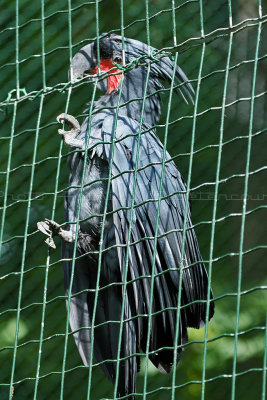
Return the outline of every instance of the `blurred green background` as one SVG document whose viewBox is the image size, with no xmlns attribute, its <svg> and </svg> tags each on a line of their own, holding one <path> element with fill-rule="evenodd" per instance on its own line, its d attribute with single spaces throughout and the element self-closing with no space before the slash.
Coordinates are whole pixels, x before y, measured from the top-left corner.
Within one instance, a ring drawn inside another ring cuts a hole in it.
<svg viewBox="0 0 267 400">
<path fill-rule="evenodd" d="M 66 323 L 66 314 L 59 240 L 56 250 L 51 252 L 49 271 L 45 275 L 48 252 L 43 236 L 36 231 L 36 222 L 52 215 L 57 170 L 60 165 L 58 192 L 56 199 L 55 220 L 61 223 L 63 219 L 63 199 L 67 181 L 66 148 L 62 148 L 61 140 L 57 133 L 56 115 L 66 110 L 68 91 L 62 90 L 67 82 L 70 57 L 69 41 L 71 37 L 73 53 L 96 37 L 96 3 L 71 0 L 72 13 L 68 13 L 68 0 L 53 0 L 38 1 L 22 0 L 18 3 L 18 24 L 17 71 L 19 75 L 19 87 L 24 88 L 29 95 L 14 104 L 17 86 L 16 63 L 16 0 L 2 0 L 0 18 L 1 59 L 0 64 L 0 127 L 1 135 L 0 178 L 1 182 L 0 195 L 3 238 L 0 277 L 0 399 L 7 399 L 12 365 L 19 292 L 21 288 L 21 306 L 18 343 L 14 377 L 14 400 L 33 399 L 37 366 L 46 275 L 47 285 L 42 352 L 37 396 L 38 400 L 59 399 Z M 251 103 L 251 89 L 258 29 L 258 4 L 257 0 L 235 1 L 232 6 L 234 30 L 225 111 L 222 115 L 223 92 L 229 40 L 229 9 L 227 0 L 203 1 L 203 15 L 204 31 L 208 38 L 217 38 L 202 45 L 200 40 L 187 41 L 201 36 L 199 1 L 184 1 L 175 1 L 179 63 L 196 89 L 202 51 L 204 55 L 197 113 L 191 184 L 193 219 L 204 260 L 209 264 L 212 220 L 220 135 L 223 120 L 223 131 L 219 190 L 218 194 L 212 266 L 212 284 L 216 301 L 216 313 L 209 326 L 207 347 L 205 399 L 231 399 L 234 347 L 234 336 L 237 320 L 237 295 L 240 253 L 240 238 Z M 248 191 L 242 260 L 240 309 L 236 372 L 236 399 L 261 399 L 264 378 L 265 318 L 267 300 L 266 291 L 267 204 L 266 109 L 266 42 L 263 22 L 259 52 L 249 168 Z M 203 362 L 203 344 L 204 330 L 189 330 L 190 341 L 176 370 L 176 399 L 200 399 Z M 167 147 L 186 181 L 188 174 L 193 122 L 193 106 L 184 104 L 180 96 L 173 99 Z M 88 388 L 88 369 L 83 366 L 71 334 L 68 342 L 64 388 L 64 400 L 85 400 Z M 151 44 L 158 49 L 173 45 L 171 0 L 150 0 L 149 5 L 149 26 Z M 124 2 L 124 23 L 126 36 L 146 41 L 145 2 L 129 0 Z M 99 4 L 99 32 L 120 31 L 121 22 L 120 1 L 102 0 Z M 148 391 L 159 389 L 146 397 L 152 400 L 171 398 L 172 375 L 163 375 L 149 365 L 148 378 Z M 90 101 L 92 88 L 85 83 L 72 90 L 68 111 L 82 121 L 82 112 L 86 102 Z M 113 397 L 112 386 L 97 365 L 93 370 L 91 400 Z M 167 95 L 163 99 L 163 112 L 158 135 L 163 138 Z M 138 392 L 142 393 L 144 382 L 144 370 L 143 365 L 138 378 Z M 46 92 L 42 105 L 41 91 L 46 86 Z M 7 190 L 6 207 L 3 211 L 6 186 Z M 22 287 L 20 283 L 22 266 L 24 269 Z M 33 166 L 35 143 L 37 147 L 36 159 Z M 28 209 L 29 225 L 25 226 Z M 42 4 L 44 18 L 41 24 Z M 33 193 L 29 202 L 29 189 Z M 11 169 L 7 175 L 8 161 Z"/>
</svg>

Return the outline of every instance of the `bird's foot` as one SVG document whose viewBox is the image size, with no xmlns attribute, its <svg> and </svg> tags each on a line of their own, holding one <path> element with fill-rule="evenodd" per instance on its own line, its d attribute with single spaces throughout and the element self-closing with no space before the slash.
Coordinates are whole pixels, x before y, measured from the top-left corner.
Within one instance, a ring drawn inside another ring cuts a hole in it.
<svg viewBox="0 0 267 400">
<path fill-rule="evenodd" d="M 77 139 L 76 137 L 79 133 L 81 130 L 79 122 L 71 115 L 65 113 L 61 113 L 57 118 L 57 122 L 60 123 L 65 123 L 71 128 L 70 130 L 58 129 L 58 133 L 63 136 L 64 143 L 68 146 L 70 147 L 79 148 L 83 148 L 84 144 L 83 140 Z"/>
<path fill-rule="evenodd" d="M 46 221 L 41 221 L 37 223 L 37 226 L 38 230 L 47 236 L 49 237 L 45 240 L 45 243 L 49 245 L 50 247 L 55 249 L 56 247 L 53 238 L 53 236 L 57 235 L 60 229 L 61 229 L 59 225 L 54 221 L 53 221 L 46 219 L 44 220 Z"/>
<path fill-rule="evenodd" d="M 54 236 L 58 236 L 63 240 L 66 242 L 70 243 L 74 242 L 75 238 L 75 234 L 71 231 L 69 231 L 62 229 L 60 225 L 54 221 L 47 219 L 44 220 L 46 221 L 41 221 L 37 223 L 37 227 L 39 231 L 49 237 L 44 242 L 54 249 L 56 248 L 53 238 Z"/>
</svg>

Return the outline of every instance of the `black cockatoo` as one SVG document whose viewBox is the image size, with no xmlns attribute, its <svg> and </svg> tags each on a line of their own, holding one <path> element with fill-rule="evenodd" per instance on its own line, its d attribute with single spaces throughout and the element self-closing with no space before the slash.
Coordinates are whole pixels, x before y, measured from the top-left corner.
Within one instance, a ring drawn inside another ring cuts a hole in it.
<svg viewBox="0 0 267 400">
<path fill-rule="evenodd" d="M 48 236 L 57 235 L 62 238 L 63 248 L 63 264 L 66 294 L 69 292 L 75 236 L 78 235 L 73 282 L 71 290 L 70 323 L 79 352 L 85 365 L 90 362 L 91 340 L 91 322 L 96 299 L 93 341 L 93 354 L 109 379 L 115 384 L 117 371 L 117 396 L 129 395 L 128 399 L 135 399 L 136 385 L 136 375 L 139 369 L 140 351 L 147 352 L 147 340 L 149 334 L 149 359 L 162 372 L 169 373 L 173 364 L 175 346 L 178 362 L 181 356 L 183 346 L 187 341 L 187 327 L 201 328 L 206 320 L 208 289 L 208 279 L 190 217 L 190 207 L 186 207 L 186 186 L 175 164 L 166 151 L 164 160 L 164 147 L 157 136 L 155 127 L 161 114 L 160 91 L 163 87 L 161 81 L 171 81 L 174 72 L 179 83 L 184 83 L 177 90 L 186 98 L 192 99 L 194 91 L 185 74 L 166 54 L 151 62 L 148 55 L 154 50 L 137 40 L 124 38 L 124 56 L 122 50 L 122 37 L 112 34 L 99 39 L 99 52 L 96 41 L 82 48 L 74 57 L 72 63 L 73 78 L 80 78 L 86 75 L 95 79 L 99 69 L 106 73 L 111 70 L 105 79 L 98 83 L 100 89 L 106 92 L 94 105 L 90 117 L 86 117 L 81 126 L 75 118 L 67 114 L 58 115 L 58 122 L 64 122 L 72 129 L 59 131 L 67 145 L 80 151 L 72 151 L 68 159 L 70 173 L 65 202 L 65 219 L 66 229 L 49 219 L 38 223 L 38 229 Z M 209 320 L 214 315 L 214 304 L 209 292 Z M 102 252 L 98 254 L 102 227 L 103 231 Z M 137 57 L 140 61 L 132 68 L 120 68 L 124 65 L 133 65 Z M 175 344 L 175 326 L 179 327 L 178 340 Z M 96 292 L 98 270 L 100 264 L 98 288 Z M 103 222 L 107 194 L 106 217 Z M 49 244 L 54 245 L 53 239 L 48 239 Z M 178 298 L 180 294 L 180 307 L 178 311 Z M 179 279 L 182 279 L 180 293 L 179 288 Z M 144 101 L 144 110 L 142 120 L 141 115 Z M 185 225 L 184 244 L 183 246 L 183 232 Z M 84 181 L 81 187 L 84 168 Z"/>
</svg>

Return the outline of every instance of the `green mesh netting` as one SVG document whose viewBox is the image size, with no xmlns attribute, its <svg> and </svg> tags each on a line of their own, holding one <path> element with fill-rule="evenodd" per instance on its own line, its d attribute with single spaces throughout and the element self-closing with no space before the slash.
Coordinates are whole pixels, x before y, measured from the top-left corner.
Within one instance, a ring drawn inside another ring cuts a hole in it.
<svg viewBox="0 0 267 400">
<path fill-rule="evenodd" d="M 266 303 L 267 196 L 266 191 L 267 169 L 266 146 L 266 43 L 263 39 L 266 19 L 261 1 L 253 0 L 232 2 L 224 0 L 152 1 L 56 1 L 2 0 L 0 18 L 1 59 L 0 64 L 1 95 L 0 100 L 1 135 L 0 180 L 1 215 L 0 226 L 1 267 L 0 272 L 0 399 L 115 399 L 115 391 L 94 359 L 89 367 L 83 367 L 69 327 L 69 311 L 66 312 L 59 241 L 56 251 L 49 251 L 36 229 L 36 222 L 47 217 L 63 223 L 63 204 L 67 181 L 66 150 L 57 134 L 56 115 L 67 111 L 82 121 L 85 104 L 100 95 L 86 81 L 70 84 L 67 75 L 71 59 L 78 49 L 95 39 L 102 32 L 114 32 L 146 42 L 161 50 L 170 51 L 188 76 L 196 92 L 194 106 L 185 104 L 176 96 L 172 96 L 173 85 L 166 86 L 162 117 L 157 130 L 165 149 L 169 151 L 186 181 L 192 201 L 193 221 L 203 257 L 211 278 L 216 304 L 215 316 L 206 328 L 199 330 L 189 329 L 189 341 L 177 368 L 168 375 L 161 375 L 148 360 L 147 354 L 143 354 L 137 381 L 137 399 L 265 399 L 267 354 Z"/>
</svg>

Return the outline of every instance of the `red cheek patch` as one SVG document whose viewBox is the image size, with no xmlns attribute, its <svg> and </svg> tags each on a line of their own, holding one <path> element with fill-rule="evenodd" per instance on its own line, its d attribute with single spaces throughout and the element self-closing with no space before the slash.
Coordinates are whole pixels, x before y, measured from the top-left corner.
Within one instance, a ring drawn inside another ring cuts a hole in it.
<svg viewBox="0 0 267 400">
<path fill-rule="evenodd" d="M 110 72 L 115 75 L 113 75 L 107 76 L 108 84 L 108 88 L 106 94 L 109 94 L 118 87 L 122 77 L 122 71 L 119 69 L 114 69 Z M 112 58 L 104 60 L 100 60 L 100 67 L 101 71 L 108 71 L 116 66 L 113 63 Z M 97 74 L 98 70 L 98 66 L 96 66 L 92 71 L 93 74 Z M 114 74 L 119 73 L 118 76 Z"/>
</svg>

